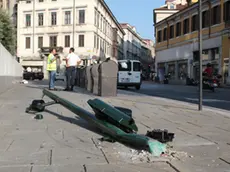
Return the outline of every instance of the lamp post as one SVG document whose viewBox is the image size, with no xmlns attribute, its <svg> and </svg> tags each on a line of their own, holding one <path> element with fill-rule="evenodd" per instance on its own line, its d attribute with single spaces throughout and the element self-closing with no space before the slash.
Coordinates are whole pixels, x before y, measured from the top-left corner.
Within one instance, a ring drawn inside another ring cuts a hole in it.
<svg viewBox="0 0 230 172">
<path fill-rule="evenodd" d="M 203 97 L 203 85 L 202 70 L 203 72 L 202 63 L 202 53 L 203 55 L 202 50 L 202 0 L 199 0 L 199 78 L 200 76 L 199 81 L 199 111 L 202 111 Z"/>
</svg>

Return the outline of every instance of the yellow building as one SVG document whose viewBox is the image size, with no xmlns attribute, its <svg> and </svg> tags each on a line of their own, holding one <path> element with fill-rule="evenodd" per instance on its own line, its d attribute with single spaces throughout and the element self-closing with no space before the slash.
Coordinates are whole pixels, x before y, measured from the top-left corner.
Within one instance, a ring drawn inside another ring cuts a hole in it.
<svg viewBox="0 0 230 172">
<path fill-rule="evenodd" d="M 185 83 L 186 77 L 197 79 L 198 75 L 199 48 L 198 41 L 199 18 L 198 13 L 198 3 L 193 3 L 189 6 L 174 14 L 155 24 L 156 46 L 156 69 L 158 69 L 159 78 L 163 78 L 164 73 L 165 74 L 171 73 L 171 82 L 180 83 Z M 213 65 L 215 73 L 223 75 L 223 80 L 225 84 L 230 73 L 229 65 L 230 49 L 230 0 L 203 0 L 202 18 L 203 17 L 202 23 L 203 29 L 203 60 L 204 68 L 207 63 L 211 63 Z"/>
</svg>

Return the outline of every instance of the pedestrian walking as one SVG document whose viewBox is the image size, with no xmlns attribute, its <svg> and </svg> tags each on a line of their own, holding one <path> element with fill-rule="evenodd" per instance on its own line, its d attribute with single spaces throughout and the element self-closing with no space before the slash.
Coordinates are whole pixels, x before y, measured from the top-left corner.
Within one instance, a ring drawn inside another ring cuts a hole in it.
<svg viewBox="0 0 230 172">
<path fill-rule="evenodd" d="M 47 63 L 47 70 L 49 74 L 49 90 L 56 90 L 55 87 L 55 79 L 57 66 L 56 63 L 56 49 L 54 48 L 52 48 L 49 55 L 48 54 Z"/>
<path fill-rule="evenodd" d="M 77 64 L 78 66 L 81 62 L 81 60 L 74 52 L 74 48 L 70 48 L 68 56 L 66 58 L 66 86 L 65 91 L 73 91 L 74 86 L 75 84 L 76 74 L 76 70 Z"/>
</svg>

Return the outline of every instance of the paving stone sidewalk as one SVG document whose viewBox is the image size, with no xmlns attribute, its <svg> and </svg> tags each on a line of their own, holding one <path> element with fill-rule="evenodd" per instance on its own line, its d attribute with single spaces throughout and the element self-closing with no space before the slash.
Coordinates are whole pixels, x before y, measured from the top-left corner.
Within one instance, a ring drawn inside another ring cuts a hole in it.
<svg viewBox="0 0 230 172">
<path fill-rule="evenodd" d="M 139 128 L 139 133 L 145 134 L 147 130 L 158 129 L 167 129 L 171 132 L 175 133 L 175 140 L 171 144 L 176 152 L 171 152 L 169 156 L 165 156 L 158 158 L 147 157 L 145 153 L 141 153 L 137 156 L 137 152 L 118 143 L 101 142 L 98 140 L 101 136 L 96 129 L 89 125 L 84 121 L 60 105 L 54 105 L 50 107 L 43 113 L 44 119 L 40 120 L 35 120 L 34 115 L 26 114 L 25 109 L 31 102 L 31 100 L 41 98 L 42 94 L 43 85 L 16 85 L 12 89 L 0 95 L 0 172 L 62 172 L 66 171 L 71 172 L 129 172 L 173 172 L 177 171 L 186 172 L 202 171 L 213 172 L 230 172 L 230 118 L 226 115 L 221 114 L 216 111 L 208 111 L 198 112 L 194 107 L 181 103 L 170 101 L 170 103 L 166 101 L 144 95 L 132 93 L 124 91 L 119 91 L 118 97 L 113 97 L 99 98 L 116 106 L 123 106 L 132 109 L 135 120 Z M 69 100 L 78 105 L 83 107 L 87 110 L 92 111 L 86 100 L 97 97 L 78 87 L 74 93 L 66 92 L 56 92 L 59 96 Z"/>
</svg>

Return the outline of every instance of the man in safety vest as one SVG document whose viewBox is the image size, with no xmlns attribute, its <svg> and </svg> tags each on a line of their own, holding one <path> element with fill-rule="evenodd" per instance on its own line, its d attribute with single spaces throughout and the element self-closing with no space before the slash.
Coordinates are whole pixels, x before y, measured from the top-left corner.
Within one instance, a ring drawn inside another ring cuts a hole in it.
<svg viewBox="0 0 230 172">
<path fill-rule="evenodd" d="M 49 73 L 49 90 L 55 90 L 54 86 L 56 74 L 56 67 L 57 69 L 56 60 L 56 49 L 52 48 L 49 55 L 48 54 L 47 63 L 47 70 Z"/>
</svg>

